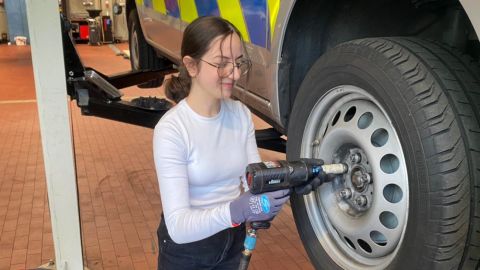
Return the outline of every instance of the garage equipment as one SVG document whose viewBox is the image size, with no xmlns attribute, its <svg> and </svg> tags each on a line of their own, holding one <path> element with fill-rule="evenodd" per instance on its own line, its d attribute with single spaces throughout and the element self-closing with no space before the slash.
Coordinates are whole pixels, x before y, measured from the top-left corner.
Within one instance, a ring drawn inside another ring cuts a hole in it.
<svg viewBox="0 0 480 270">
<path fill-rule="evenodd" d="M 112 43 L 114 42 L 112 26 L 112 20 L 110 16 L 102 16 L 102 28 L 103 38 L 102 42 L 105 43 Z"/>
<path fill-rule="evenodd" d="M 101 43 L 101 33 L 102 29 L 100 28 L 100 24 L 97 17 L 99 16 L 102 10 L 98 9 L 87 9 L 88 15 L 89 13 L 89 18 L 87 18 L 88 25 L 89 31 L 89 45 L 100 45 Z"/>
<path fill-rule="evenodd" d="M 275 161 L 268 161 L 249 164 L 246 169 L 246 178 L 251 194 L 257 194 L 284 189 L 290 189 L 307 183 L 321 174 L 335 174 L 340 175 L 348 172 L 348 166 L 342 163 L 336 164 L 323 164 L 323 161 L 318 159 L 301 159 L 298 161 L 287 161 L 283 160 Z M 269 221 L 257 221 L 250 224 L 244 244 L 245 249 L 242 253 L 239 270 L 243 270 L 247 269 L 251 256 L 256 244 L 257 232 L 260 229 L 267 229 L 271 226 Z M 321 184 L 329 181 L 330 177 L 319 177 Z"/>
</svg>

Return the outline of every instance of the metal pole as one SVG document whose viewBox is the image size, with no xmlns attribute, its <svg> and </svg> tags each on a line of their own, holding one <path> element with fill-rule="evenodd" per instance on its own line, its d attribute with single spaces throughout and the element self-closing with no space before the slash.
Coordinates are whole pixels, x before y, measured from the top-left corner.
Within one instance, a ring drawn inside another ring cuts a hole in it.
<svg viewBox="0 0 480 270">
<path fill-rule="evenodd" d="M 82 250 L 81 241 L 79 212 L 71 128 L 70 121 L 69 101 L 67 96 L 58 0 L 26 0 L 28 24 L 30 32 L 33 69 L 34 73 L 37 101 L 45 169 L 53 238 L 55 253 L 56 269 L 83 270 Z"/>
</svg>

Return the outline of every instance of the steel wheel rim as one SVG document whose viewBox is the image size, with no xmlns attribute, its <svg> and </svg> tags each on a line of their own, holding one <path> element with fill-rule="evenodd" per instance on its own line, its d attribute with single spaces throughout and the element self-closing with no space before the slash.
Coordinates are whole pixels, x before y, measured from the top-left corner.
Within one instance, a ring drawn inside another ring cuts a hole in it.
<svg viewBox="0 0 480 270">
<path fill-rule="evenodd" d="M 305 127 L 301 149 L 301 157 L 315 157 L 324 159 L 326 163 L 338 162 L 337 150 L 344 148 L 346 142 L 361 149 L 370 163 L 372 180 L 370 190 L 365 190 L 371 197 L 371 206 L 364 212 L 357 213 L 348 208 L 349 204 L 342 202 L 340 195 L 338 181 L 323 186 L 304 197 L 306 209 L 310 222 L 318 240 L 329 256 L 340 266 L 346 269 L 384 269 L 393 260 L 401 245 L 408 219 L 408 203 L 409 199 L 408 178 L 405 159 L 398 136 L 386 112 L 375 98 L 362 89 L 351 85 L 342 85 L 329 90 L 315 105 L 310 114 Z M 372 114 L 371 122 L 365 128 L 366 120 L 367 113 Z M 361 216 L 353 218 L 350 212 Z M 338 118 L 333 126 L 334 118 Z"/>
</svg>

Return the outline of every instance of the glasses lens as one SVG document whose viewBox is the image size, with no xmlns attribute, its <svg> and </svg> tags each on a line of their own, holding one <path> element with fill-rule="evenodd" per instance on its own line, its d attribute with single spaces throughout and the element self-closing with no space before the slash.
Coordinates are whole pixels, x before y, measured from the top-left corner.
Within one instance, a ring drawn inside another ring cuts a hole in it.
<svg viewBox="0 0 480 270">
<path fill-rule="evenodd" d="M 229 63 L 222 63 L 218 65 L 218 73 L 219 77 L 224 78 L 229 76 L 233 71 L 233 64 Z"/>
<path fill-rule="evenodd" d="M 247 60 L 242 61 L 239 65 L 239 68 L 241 75 L 246 75 L 250 69 L 251 67 L 251 62 Z"/>
<path fill-rule="evenodd" d="M 235 67 L 239 68 L 240 74 L 242 76 L 247 74 L 251 67 L 251 62 L 248 60 L 243 60 L 238 63 L 234 63 L 236 64 L 230 62 L 226 63 L 222 63 L 218 65 L 218 73 L 219 77 L 224 78 L 228 77 L 229 76 L 233 73 Z"/>
</svg>

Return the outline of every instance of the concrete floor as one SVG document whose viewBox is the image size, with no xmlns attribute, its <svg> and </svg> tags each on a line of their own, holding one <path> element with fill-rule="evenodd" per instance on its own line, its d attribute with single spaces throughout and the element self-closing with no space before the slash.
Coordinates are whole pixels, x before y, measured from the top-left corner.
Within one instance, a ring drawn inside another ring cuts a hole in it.
<svg viewBox="0 0 480 270">
<path fill-rule="evenodd" d="M 156 269 L 158 249 L 156 241 L 156 232 L 161 212 L 160 199 L 151 150 L 153 130 L 93 117 L 82 116 L 73 101 L 70 105 L 72 119 L 85 265 L 92 269 Z M 49 214 L 33 76 L 29 46 L 12 46 L 0 45 L 0 230 L 0 269 L 33 269 L 55 258 Z M 302 245 L 295 227 L 290 207 L 286 205 L 268 231 L 261 231 L 258 244 L 249 269 L 313 269 Z M 106 74 L 111 74 L 128 70 L 130 66 L 129 61 L 118 56 L 107 46 L 93 47 L 86 45 L 78 45 L 78 50 L 85 65 L 93 67 Z M 125 96 L 163 96 L 162 89 L 141 89 L 131 87 L 124 90 Z M 283 154 L 260 149 L 262 160 L 283 159 Z M 258 129 L 269 126 L 255 117 L 255 124 Z M 118 44 L 119 49 L 127 49 L 127 44 Z"/>
</svg>

